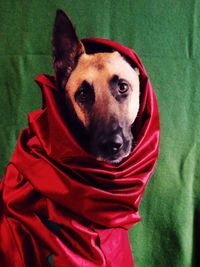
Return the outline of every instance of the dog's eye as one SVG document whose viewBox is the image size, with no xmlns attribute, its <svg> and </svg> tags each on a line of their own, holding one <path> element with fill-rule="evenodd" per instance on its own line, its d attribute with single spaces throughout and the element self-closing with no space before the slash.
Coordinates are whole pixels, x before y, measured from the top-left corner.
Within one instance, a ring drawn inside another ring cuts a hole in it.
<svg viewBox="0 0 200 267">
<path fill-rule="evenodd" d="M 91 107 L 94 102 L 95 97 L 94 93 L 94 89 L 93 86 L 86 81 L 83 81 L 82 83 L 76 92 L 74 96 L 76 102 L 80 105 L 86 107 Z"/>
<path fill-rule="evenodd" d="M 125 82 L 123 81 L 118 83 L 119 91 L 122 95 L 123 94 L 127 92 L 129 88 L 129 85 Z"/>
<path fill-rule="evenodd" d="M 76 97 L 77 97 L 79 101 L 84 102 L 88 100 L 89 96 L 89 91 L 85 89 L 80 89 L 77 93 Z"/>
<path fill-rule="evenodd" d="M 91 87 L 87 82 L 83 82 L 81 86 L 79 88 L 75 95 L 75 97 L 76 101 L 80 102 L 84 103 L 82 102 L 86 102 L 90 99 L 91 93 Z"/>
</svg>

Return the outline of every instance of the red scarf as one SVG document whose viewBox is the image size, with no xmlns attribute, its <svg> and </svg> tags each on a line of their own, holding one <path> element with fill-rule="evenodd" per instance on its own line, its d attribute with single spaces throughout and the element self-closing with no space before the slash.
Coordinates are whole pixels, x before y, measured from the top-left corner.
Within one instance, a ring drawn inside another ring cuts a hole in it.
<svg viewBox="0 0 200 267">
<path fill-rule="evenodd" d="M 142 195 L 149 178 L 153 171 L 158 154 L 159 140 L 159 116 L 156 98 L 149 79 L 139 58 L 131 49 L 111 41 L 93 38 L 83 40 L 85 47 L 113 48 L 126 56 L 139 68 L 141 89 L 140 102 L 140 110 L 136 121 L 133 127 L 137 137 L 137 144 L 129 156 L 118 165 L 113 165 L 95 160 L 92 156 L 88 155 L 76 142 L 66 126 L 64 113 L 62 109 L 63 100 L 53 80 L 44 75 L 37 76 L 36 81 L 42 89 L 43 97 L 43 109 L 29 113 L 29 127 L 23 130 L 19 138 L 15 151 L 9 164 L 4 178 L 1 184 L 0 206 L 1 210 L 0 217 L 0 260 L 1 266 L 10 267 L 47 267 L 51 266 L 58 267 L 68 266 L 73 267 L 119 267 L 123 266 L 128 267 L 134 266 L 128 236 L 128 229 L 140 220 L 138 208 Z"/>
</svg>

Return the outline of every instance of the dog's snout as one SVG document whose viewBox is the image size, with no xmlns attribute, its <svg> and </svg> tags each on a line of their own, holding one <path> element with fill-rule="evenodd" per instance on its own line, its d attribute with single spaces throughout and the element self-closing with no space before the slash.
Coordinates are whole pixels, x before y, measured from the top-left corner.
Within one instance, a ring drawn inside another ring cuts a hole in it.
<svg viewBox="0 0 200 267">
<path fill-rule="evenodd" d="M 113 152 L 114 153 L 120 152 L 118 151 L 122 148 L 123 142 L 123 141 L 122 137 L 118 134 L 114 136 L 112 141 L 110 145 L 111 149 Z"/>
<path fill-rule="evenodd" d="M 120 162 L 119 161 L 128 154 L 131 148 L 132 141 L 131 136 L 131 132 L 129 135 L 125 123 L 112 119 L 108 123 L 104 123 L 93 125 L 93 130 L 95 134 L 91 140 L 92 141 L 91 143 L 92 153 L 97 156 L 98 159 L 103 160 L 114 163 Z"/>
<path fill-rule="evenodd" d="M 101 142 L 100 143 L 101 148 L 105 153 L 109 153 L 114 154 L 118 153 L 121 149 L 123 145 L 123 140 L 120 134 L 116 134 L 112 136 L 109 136 L 109 138 L 102 138 Z"/>
<path fill-rule="evenodd" d="M 119 128 L 119 123 L 117 121 L 113 120 L 112 120 L 110 124 L 110 130 L 114 132 L 117 131 L 119 131 L 120 127 Z"/>
</svg>

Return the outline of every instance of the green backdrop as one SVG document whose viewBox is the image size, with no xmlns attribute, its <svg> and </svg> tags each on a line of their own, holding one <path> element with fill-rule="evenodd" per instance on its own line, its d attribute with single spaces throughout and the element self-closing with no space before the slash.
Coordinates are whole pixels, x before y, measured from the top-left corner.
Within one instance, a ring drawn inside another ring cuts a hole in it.
<svg viewBox="0 0 200 267">
<path fill-rule="evenodd" d="M 31 0 L 27 1 L 13 0 L 0 0 L 0 160 L 1 177 L 14 149 L 20 130 L 27 125 L 27 112 L 40 108 L 41 102 L 41 94 L 33 80 L 35 76 L 43 72 L 52 74 L 51 59 L 51 37 L 52 27 L 57 7 L 65 10 L 75 23 L 78 32 L 81 37 L 100 37 L 114 40 L 133 48 L 140 56 L 150 77 L 156 92 L 160 108 L 161 122 L 161 143 L 159 159 L 155 170 L 146 190 L 140 206 L 142 221 L 131 230 L 130 235 L 136 267 L 200 267 L 200 147 L 199 143 L 200 133 L 200 0 L 121 0 L 110 1 L 96 0 L 56 0 Z"/>
</svg>

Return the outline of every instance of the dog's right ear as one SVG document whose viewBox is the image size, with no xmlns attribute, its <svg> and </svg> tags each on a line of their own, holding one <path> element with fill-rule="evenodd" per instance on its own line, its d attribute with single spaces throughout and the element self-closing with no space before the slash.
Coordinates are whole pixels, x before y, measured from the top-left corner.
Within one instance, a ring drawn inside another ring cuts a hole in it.
<svg viewBox="0 0 200 267">
<path fill-rule="evenodd" d="M 62 88 L 64 88 L 69 77 L 72 72 L 76 66 L 79 58 L 82 53 L 84 53 L 84 47 L 77 35 L 74 27 L 71 21 L 65 13 L 61 10 L 57 10 L 57 12 L 54 25 L 52 41 L 53 51 L 53 63 L 57 81 L 59 86 Z"/>
</svg>

